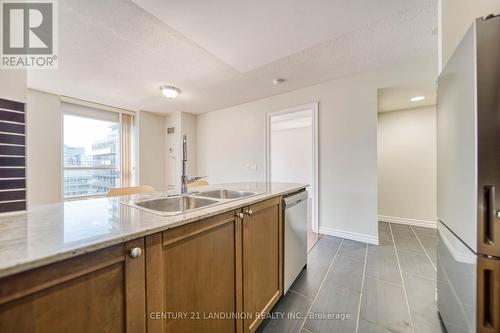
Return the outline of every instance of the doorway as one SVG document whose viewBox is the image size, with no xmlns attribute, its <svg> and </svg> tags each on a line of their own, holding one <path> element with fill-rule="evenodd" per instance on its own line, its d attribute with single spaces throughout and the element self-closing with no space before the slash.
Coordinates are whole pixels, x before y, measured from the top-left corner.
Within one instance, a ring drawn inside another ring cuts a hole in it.
<svg viewBox="0 0 500 333">
<path fill-rule="evenodd" d="M 289 182 L 309 184 L 308 193 L 307 246 L 309 251 L 321 237 L 319 233 L 318 208 L 318 133 L 317 125 L 318 111 L 318 102 L 273 112 L 267 114 L 267 135 L 266 139 L 267 145 L 267 181 L 274 182 Z"/>
<path fill-rule="evenodd" d="M 378 209 L 379 221 L 423 227 L 436 228 L 437 204 L 437 186 L 436 152 L 437 146 L 436 139 L 436 88 L 433 82 L 428 83 L 389 87 L 378 89 L 377 165 L 378 181 Z"/>
</svg>

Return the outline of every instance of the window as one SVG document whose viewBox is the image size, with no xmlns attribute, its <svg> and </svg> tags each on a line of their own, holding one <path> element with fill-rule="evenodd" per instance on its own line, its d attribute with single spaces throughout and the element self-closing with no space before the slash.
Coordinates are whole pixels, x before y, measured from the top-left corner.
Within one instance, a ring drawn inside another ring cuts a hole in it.
<svg viewBox="0 0 500 333">
<path fill-rule="evenodd" d="M 123 182 L 127 187 L 131 183 L 130 179 L 124 179 L 121 170 L 125 168 L 127 178 L 131 177 L 130 168 L 130 152 L 122 152 L 122 130 L 120 113 L 111 112 L 63 102 L 64 143 L 63 148 L 64 169 L 63 190 L 65 199 L 104 195 L 112 188 L 119 187 Z M 126 138 L 124 148 L 130 149 L 130 139 Z M 127 130 L 127 135 L 130 136 L 132 132 L 128 126 L 124 126 Z M 121 163 L 122 154 L 125 158 L 127 163 Z"/>
</svg>

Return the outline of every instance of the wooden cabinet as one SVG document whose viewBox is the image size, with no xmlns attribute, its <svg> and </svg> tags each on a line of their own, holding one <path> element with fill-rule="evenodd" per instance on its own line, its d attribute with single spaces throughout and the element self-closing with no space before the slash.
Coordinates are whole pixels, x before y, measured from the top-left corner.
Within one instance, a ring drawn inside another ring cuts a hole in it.
<svg viewBox="0 0 500 333">
<path fill-rule="evenodd" d="M 254 316 L 258 313 L 263 314 L 268 313 L 283 293 L 283 239 L 281 211 L 281 198 L 275 198 L 244 208 L 243 230 L 243 301 L 243 311 L 254 315 L 244 319 L 244 332 L 254 332 L 262 321 L 262 316 Z"/>
<path fill-rule="evenodd" d="M 255 315 L 268 312 L 277 301 L 282 294 L 282 249 L 281 198 L 274 198 L 238 210 L 232 211 L 151 236 L 146 237 L 146 263 L 148 332 L 202 332 L 207 333 L 254 332 L 262 321 L 261 317 Z M 219 319 L 216 316 L 234 316 Z"/>
<path fill-rule="evenodd" d="M 75 333 L 99 332 L 154 333 L 202 332 L 209 333 L 254 332 L 262 321 L 260 314 L 268 313 L 283 293 L 283 241 L 281 209 L 281 198 L 273 198 L 250 206 L 224 213 L 149 236 L 86 254 L 50 265 L 0 279 L 0 332 Z"/>
<path fill-rule="evenodd" d="M 128 252 L 134 248 L 144 249 L 143 238 L 80 256 L 54 264 L 0 279 L 0 332 L 30 333 L 35 332 L 65 333 L 112 332 L 143 333 L 146 327 L 145 298 L 145 267 L 144 254 L 133 259 Z"/>
<path fill-rule="evenodd" d="M 230 315 L 242 312 L 241 235 L 241 220 L 234 210 L 226 213 L 150 236 L 146 237 L 147 294 L 148 332 L 202 332 L 206 333 L 241 332 L 243 323 L 238 318 L 217 318 L 216 316 Z"/>
</svg>

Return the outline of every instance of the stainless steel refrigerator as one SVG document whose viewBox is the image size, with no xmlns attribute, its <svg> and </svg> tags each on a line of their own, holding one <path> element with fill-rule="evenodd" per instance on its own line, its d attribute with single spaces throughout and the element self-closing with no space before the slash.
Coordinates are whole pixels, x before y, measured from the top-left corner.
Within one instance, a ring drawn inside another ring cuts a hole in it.
<svg viewBox="0 0 500 333">
<path fill-rule="evenodd" d="M 437 297 L 439 313 L 448 332 L 500 332 L 500 16 L 489 16 L 475 21 L 446 65 L 438 80 L 437 117 L 437 133 L 438 225 L 439 237 L 438 252 Z"/>
</svg>

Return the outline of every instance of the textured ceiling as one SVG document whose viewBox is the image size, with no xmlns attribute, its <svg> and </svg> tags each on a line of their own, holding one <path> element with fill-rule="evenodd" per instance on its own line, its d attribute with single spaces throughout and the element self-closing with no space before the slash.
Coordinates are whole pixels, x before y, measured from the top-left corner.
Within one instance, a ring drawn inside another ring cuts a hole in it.
<svg viewBox="0 0 500 333">
<path fill-rule="evenodd" d="M 275 25 L 279 25 L 278 33 L 270 34 L 260 43 L 258 38 L 252 39 L 251 56 L 242 56 L 241 47 L 248 35 L 240 33 L 251 21 L 244 19 L 238 27 L 239 20 L 222 20 L 217 29 L 211 29 L 212 20 L 205 20 L 206 30 L 216 35 L 220 30 L 227 30 L 221 40 L 207 34 L 192 40 L 186 37 L 201 15 L 212 15 L 213 10 L 207 7 L 211 2 L 187 1 L 186 7 L 175 6 L 190 9 L 182 18 L 186 31 L 182 31 L 180 21 L 165 22 L 165 16 L 159 19 L 130 0 L 59 0 L 59 68 L 55 70 L 36 70 L 28 72 L 28 86 L 32 88 L 134 110 L 145 110 L 163 113 L 178 111 L 202 113 L 285 92 L 352 74 L 436 53 L 437 38 L 432 32 L 437 26 L 437 11 L 436 0 L 358 0 L 347 10 L 343 2 L 335 1 L 327 5 L 305 7 L 303 1 L 287 1 L 285 13 L 295 12 L 294 17 L 270 16 L 264 13 L 268 8 L 263 5 L 257 6 L 262 12 L 258 22 L 266 24 L 268 31 Z M 282 42 L 284 26 L 304 24 L 304 18 L 308 19 L 306 35 L 301 35 L 297 42 L 289 38 Z M 183 90 L 176 100 L 165 99 L 158 88 L 165 84 L 175 85 Z M 325 18 L 323 6 L 334 13 L 336 7 L 342 14 L 342 21 L 337 25 L 330 25 Z M 375 17 L 368 21 L 354 9 L 363 4 L 372 10 L 372 3 L 378 3 Z M 242 1 L 239 6 L 231 5 L 225 12 L 226 16 L 233 12 L 235 18 L 246 16 Z M 285 83 L 274 87 L 272 80 L 278 77 L 286 78 Z M 224 45 L 225 40 L 237 40 L 235 44 Z M 312 18 L 324 17 L 317 25 Z M 271 52 L 268 46 L 273 41 L 276 45 Z M 259 11 L 252 10 L 252 15 L 258 15 Z M 212 1 L 219 6 L 221 1 Z"/>
<path fill-rule="evenodd" d="M 391 87 L 378 90 L 378 112 L 387 112 L 433 105 L 436 105 L 436 88 L 434 83 L 425 84 Z M 425 99 L 421 101 L 412 102 L 411 98 L 424 95 Z"/>
<path fill-rule="evenodd" d="M 364 28 L 373 23 L 418 4 L 421 0 L 315 0 L 311 1 L 269 0 L 240 1 L 224 0 L 201 1 L 197 0 L 174 1 L 154 0 L 133 0 L 139 5 L 213 54 L 239 71 L 244 73 L 344 34 Z"/>
</svg>

